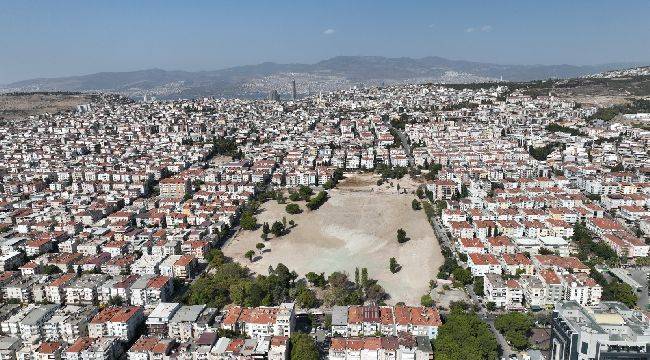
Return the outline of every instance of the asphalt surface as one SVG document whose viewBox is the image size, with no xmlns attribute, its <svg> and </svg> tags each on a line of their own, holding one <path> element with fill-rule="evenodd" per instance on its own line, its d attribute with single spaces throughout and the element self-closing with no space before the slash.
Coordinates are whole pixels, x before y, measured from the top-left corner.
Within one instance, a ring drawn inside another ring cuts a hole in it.
<svg viewBox="0 0 650 360">
<path fill-rule="evenodd" d="M 478 296 L 474 293 L 472 285 L 465 286 L 465 290 L 472 300 L 473 303 L 479 306 L 478 316 L 484 321 L 488 324 L 494 334 L 499 345 L 502 350 L 502 354 L 501 357 L 508 359 L 510 355 L 517 353 L 511 349 L 511 348 L 504 337 L 494 326 L 494 322 L 496 315 L 489 313 L 482 302 L 479 300 Z"/>
<path fill-rule="evenodd" d="M 648 286 L 648 279 L 647 277 L 650 272 L 650 267 L 643 267 L 639 268 L 632 268 L 626 269 L 631 277 L 640 284 L 644 286 L 643 287 L 640 292 L 636 292 L 638 299 L 637 305 L 642 309 L 647 309 L 650 304 L 649 294 L 648 293 L 650 290 Z"/>
<path fill-rule="evenodd" d="M 394 129 L 400 138 L 401 143 L 403 148 L 407 155 L 409 163 L 409 166 L 413 166 L 414 162 L 411 151 L 411 148 L 408 142 L 408 140 L 404 134 L 400 129 L 393 127 L 390 129 Z"/>
</svg>

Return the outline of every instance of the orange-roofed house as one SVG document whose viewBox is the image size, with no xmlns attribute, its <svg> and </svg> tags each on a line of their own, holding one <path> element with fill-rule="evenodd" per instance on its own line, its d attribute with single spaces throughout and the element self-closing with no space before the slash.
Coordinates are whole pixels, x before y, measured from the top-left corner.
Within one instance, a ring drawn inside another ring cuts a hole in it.
<svg viewBox="0 0 650 360">
<path fill-rule="evenodd" d="M 485 253 L 486 251 L 485 246 L 481 240 L 477 238 L 460 238 L 457 242 L 457 248 L 459 252 L 464 254 L 477 253 Z"/>
<path fill-rule="evenodd" d="M 502 269 L 501 265 L 498 260 L 494 255 L 490 254 L 480 254 L 474 253 L 468 255 L 468 266 L 471 271 L 473 276 L 483 276 L 489 273 L 500 274 L 502 273 Z"/>
<path fill-rule="evenodd" d="M 539 277 L 545 289 L 546 303 L 552 305 L 558 302 L 563 301 L 564 297 L 564 286 L 563 281 L 557 273 L 552 269 L 544 269 L 539 272 Z"/>
<path fill-rule="evenodd" d="M 91 338 L 114 337 L 124 341 L 132 341 L 136 333 L 137 327 L 144 323 L 144 317 L 143 308 L 138 306 L 127 306 L 123 307 L 108 307 L 99 312 L 91 321 L 88 326 L 89 335 Z"/>
<path fill-rule="evenodd" d="M 575 274 L 567 274 L 563 276 L 564 280 L 564 296 L 566 300 L 573 300 L 584 306 L 592 306 L 600 303 L 602 292 L 602 287 L 596 283 L 594 279 L 583 273 L 577 273 Z"/>
<path fill-rule="evenodd" d="M 175 261 L 172 267 L 174 276 L 181 279 L 192 279 L 195 275 L 197 271 L 198 261 L 196 257 L 192 255 L 182 255 L 179 259 Z"/>
<path fill-rule="evenodd" d="M 146 360 L 163 359 L 167 358 L 170 354 L 175 341 L 171 339 L 161 339 L 157 337 L 142 336 L 128 350 L 128 360 Z"/>
<path fill-rule="evenodd" d="M 396 330 L 394 334 L 407 333 L 417 336 L 425 336 L 431 339 L 435 339 L 438 332 L 438 328 L 443 324 L 439 313 L 437 309 L 429 307 L 417 306 L 418 307 L 408 306 L 396 306 L 394 309 L 394 318 Z"/>
<path fill-rule="evenodd" d="M 104 337 L 106 338 L 98 338 L 80 337 L 65 350 L 63 357 L 67 360 L 87 360 L 91 359 L 96 360 L 111 360 L 119 358 L 123 351 L 120 343 L 114 338 Z"/>
<path fill-rule="evenodd" d="M 554 255 L 536 255 L 532 257 L 533 263 L 538 271 L 545 268 L 550 268 L 556 271 L 561 272 L 582 272 L 587 274 L 590 272 L 590 268 L 583 263 L 576 257 L 565 257 Z"/>
<path fill-rule="evenodd" d="M 457 222 L 451 221 L 449 224 L 450 231 L 452 235 L 458 238 L 474 238 L 474 230 L 473 225 L 466 221 Z"/>
<path fill-rule="evenodd" d="M 287 360 L 289 355 L 288 351 L 289 349 L 289 337 L 285 336 L 272 336 L 270 346 L 268 353 L 268 360 Z"/>
<path fill-rule="evenodd" d="M 606 234 L 615 232 L 620 231 L 624 231 L 624 228 L 620 224 L 613 220 L 605 218 L 588 218 L 585 224 L 587 229 L 600 236 L 604 236 Z"/>
<path fill-rule="evenodd" d="M 227 311 L 221 324 L 221 328 L 237 331 L 241 331 L 251 337 L 262 338 L 266 336 L 291 336 L 294 330 L 295 324 L 295 304 L 291 303 L 284 303 L 277 307 L 266 307 L 248 308 L 232 307 Z"/>
<path fill-rule="evenodd" d="M 36 349 L 33 353 L 33 360 L 61 360 L 61 356 L 64 349 L 64 345 L 60 342 L 42 342 Z"/>
<path fill-rule="evenodd" d="M 501 258 L 502 265 L 505 273 L 511 275 L 532 275 L 534 271 L 534 266 L 531 260 L 522 253 L 517 253 L 515 254 L 503 254 Z"/>
<path fill-rule="evenodd" d="M 503 254 L 511 254 L 515 252 L 516 248 L 512 241 L 509 237 L 505 236 L 496 236 L 487 238 L 487 244 L 488 252 L 495 255 L 495 256 L 499 256 Z"/>
</svg>

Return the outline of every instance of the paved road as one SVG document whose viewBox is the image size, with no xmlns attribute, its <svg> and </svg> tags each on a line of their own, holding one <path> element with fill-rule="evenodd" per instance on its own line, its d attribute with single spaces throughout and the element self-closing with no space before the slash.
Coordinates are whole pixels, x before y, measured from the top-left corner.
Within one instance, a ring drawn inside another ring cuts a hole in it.
<svg viewBox="0 0 650 360">
<path fill-rule="evenodd" d="M 478 314 L 480 318 L 488 324 L 492 332 L 494 333 L 498 343 L 502 350 L 502 357 L 507 359 L 510 355 L 515 353 L 511 348 L 502 334 L 495 328 L 494 323 L 496 316 L 488 312 L 483 303 L 481 303 L 477 295 L 474 293 L 472 285 L 465 286 L 465 290 L 472 300 L 473 303 L 479 306 L 479 310 Z"/>
<path fill-rule="evenodd" d="M 632 278 L 636 281 L 643 286 L 640 292 L 636 292 L 638 299 L 637 305 L 642 309 L 645 309 L 650 303 L 650 298 L 648 293 L 650 290 L 648 286 L 648 279 L 647 277 L 650 272 L 650 267 L 642 267 L 640 268 L 631 268 L 627 270 Z"/>
<path fill-rule="evenodd" d="M 452 250 L 452 253 L 458 262 L 462 263 L 458 256 L 457 252 L 453 250 L 453 246 L 452 245 L 451 240 L 447 234 L 446 230 L 442 224 L 440 219 L 435 216 L 432 220 L 432 227 L 436 236 L 442 244 Z"/>
<path fill-rule="evenodd" d="M 401 143 L 403 148 L 407 155 L 409 163 L 409 167 L 414 165 L 414 160 L 412 156 L 411 149 L 410 144 L 409 146 L 408 140 L 404 134 L 400 129 L 394 127 L 390 127 L 399 135 Z"/>
</svg>

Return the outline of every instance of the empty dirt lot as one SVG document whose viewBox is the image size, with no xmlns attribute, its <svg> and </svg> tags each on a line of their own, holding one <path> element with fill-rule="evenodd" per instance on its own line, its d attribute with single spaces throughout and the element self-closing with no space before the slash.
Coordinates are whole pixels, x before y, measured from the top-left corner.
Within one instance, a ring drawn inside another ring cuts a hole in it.
<svg viewBox="0 0 650 360">
<path fill-rule="evenodd" d="M 252 263 L 244 257 L 245 252 L 255 248 L 255 244 L 261 241 L 261 230 L 240 232 L 224 248 L 225 253 L 259 273 L 266 274 L 268 267 L 281 262 L 302 275 L 310 271 L 330 273 L 339 270 L 345 271 L 353 277 L 355 267 L 367 267 L 370 277 L 377 279 L 391 296 L 390 304 L 401 301 L 416 305 L 421 295 L 427 293 L 430 279 L 434 278 L 438 268 L 443 261 L 437 241 L 423 211 L 412 211 L 411 205 L 414 195 L 400 194 L 384 185 L 379 189 L 375 184 L 377 179 L 372 175 L 351 175 L 335 189 L 330 191 L 330 198 L 321 208 L 312 212 L 305 209 L 304 202 L 297 202 L 305 212 L 297 215 L 290 215 L 284 210 L 285 206 L 273 201 L 267 202 L 258 216 L 258 223 L 277 221 L 286 215 L 287 221 L 294 219 L 297 225 L 290 233 L 279 238 L 271 237 L 265 244 L 269 250 L 256 258 Z M 388 266 L 390 257 L 395 257 L 404 268 L 396 274 L 391 274 Z M 396 233 L 398 228 L 403 228 L 411 240 L 404 244 L 397 244 Z"/>
</svg>

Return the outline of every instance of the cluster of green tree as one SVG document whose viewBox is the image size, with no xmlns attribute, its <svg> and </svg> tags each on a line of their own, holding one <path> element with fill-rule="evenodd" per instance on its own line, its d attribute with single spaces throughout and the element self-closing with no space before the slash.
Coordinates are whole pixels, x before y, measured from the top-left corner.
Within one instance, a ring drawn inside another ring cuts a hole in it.
<svg viewBox="0 0 650 360">
<path fill-rule="evenodd" d="M 596 145 L 600 145 L 604 143 L 620 143 L 622 140 L 622 136 L 618 135 L 620 136 L 604 138 L 599 138 L 593 141 L 593 144 Z"/>
<path fill-rule="evenodd" d="M 117 295 L 109 298 L 108 303 L 107 305 L 112 306 L 122 306 L 125 302 L 123 298 L 121 296 Z"/>
<path fill-rule="evenodd" d="M 444 258 L 444 262 L 440 267 L 437 276 L 438 279 L 448 279 L 456 269 L 460 267 L 457 261 L 452 252 L 447 246 L 441 245 L 441 252 Z"/>
<path fill-rule="evenodd" d="M 214 267 L 219 266 L 226 263 L 230 261 L 223 253 L 220 249 L 211 249 L 205 256 L 209 266 Z"/>
<path fill-rule="evenodd" d="M 396 260 L 394 257 L 391 257 L 389 261 L 389 270 L 394 274 L 400 271 L 402 267 L 401 266 Z"/>
<path fill-rule="evenodd" d="M 645 256 L 647 257 L 638 257 L 635 261 L 636 265 L 641 266 L 650 266 L 650 256 Z M 646 242 L 647 244 L 647 241 Z"/>
<path fill-rule="evenodd" d="M 383 303 L 388 297 L 384 289 L 378 284 L 376 280 L 369 278 L 367 268 L 357 269 L 355 271 L 355 277 L 354 282 L 350 280 L 346 274 L 342 272 L 334 272 L 328 278 L 323 300 L 327 306 L 340 305 L 358 305 L 367 302 Z"/>
<path fill-rule="evenodd" d="M 299 205 L 295 203 L 291 203 L 287 205 L 286 205 L 285 209 L 287 213 L 292 214 L 297 214 L 302 213 L 302 211 Z"/>
<path fill-rule="evenodd" d="M 631 308 L 635 306 L 638 300 L 638 297 L 633 288 L 627 284 L 615 280 L 608 282 L 606 278 L 592 267 L 591 269 L 590 276 L 603 288 L 602 297 L 602 301 L 617 301 L 622 303 Z"/>
<path fill-rule="evenodd" d="M 569 134 L 573 136 L 585 136 L 585 134 L 579 130 L 574 128 L 560 125 L 556 123 L 551 123 L 545 127 L 546 130 L 550 132 L 560 132 Z"/>
<path fill-rule="evenodd" d="M 315 210 L 317 209 L 327 201 L 328 197 L 328 193 L 325 191 L 319 191 L 316 196 L 313 197 L 307 202 L 306 206 L 311 210 Z"/>
<path fill-rule="evenodd" d="M 617 301 L 622 303 L 631 308 L 635 307 L 638 300 L 638 296 L 630 285 L 619 281 L 613 280 L 603 287 L 602 299 L 606 301 Z"/>
<path fill-rule="evenodd" d="M 308 334 L 301 333 L 297 333 L 292 335 L 290 339 L 290 360 L 319 360 L 319 353 L 314 341 Z"/>
<path fill-rule="evenodd" d="M 412 209 L 417 211 L 422 209 L 422 206 L 419 200 L 413 199 L 412 202 Z"/>
<path fill-rule="evenodd" d="M 242 306 L 263 306 L 277 305 L 286 301 L 295 301 L 301 308 L 310 308 L 318 306 L 319 302 L 314 292 L 307 287 L 304 281 L 296 281 L 298 275 L 290 270 L 283 264 L 278 264 L 275 269 L 269 266 L 269 276 L 259 275 L 255 277 L 251 276 L 249 269 L 236 263 L 225 257 L 220 250 L 212 250 L 208 258 L 209 263 L 213 268 L 211 272 L 199 278 L 191 284 L 189 289 L 183 301 L 188 304 L 206 304 L 214 307 L 221 308 L 226 305 L 232 303 Z"/>
<path fill-rule="evenodd" d="M 391 179 L 400 179 L 406 175 L 408 171 L 408 169 L 404 167 L 391 167 L 381 164 L 375 167 L 375 173 L 380 173 L 382 180 Z"/>
<path fill-rule="evenodd" d="M 609 167 L 610 171 L 615 172 L 619 172 L 626 171 L 626 167 L 621 163 L 618 163 L 613 166 L 611 166 Z"/>
<path fill-rule="evenodd" d="M 578 252 L 577 256 L 580 260 L 591 264 L 604 262 L 611 265 L 615 265 L 620 260 L 616 252 L 608 245 L 602 241 L 594 241 L 594 236 L 581 222 L 577 222 L 574 226 L 573 242 L 577 245 Z"/>
<path fill-rule="evenodd" d="M 602 119 L 600 120 L 608 121 L 620 114 L 646 113 L 650 112 L 650 100 L 642 99 L 636 99 L 631 102 L 626 104 L 614 105 L 610 107 L 602 108 L 598 109 L 597 112 L 590 116 L 587 120 Z"/>
<path fill-rule="evenodd" d="M 313 194 L 313 190 L 309 186 L 301 185 L 298 189 L 298 191 L 290 191 L 289 199 L 294 202 L 299 201 L 309 201 L 311 197 Z"/>
<path fill-rule="evenodd" d="M 286 219 L 287 218 L 283 217 L 282 221 L 274 221 L 271 226 L 265 222 L 262 226 L 262 237 L 265 241 L 267 239 L 269 234 L 273 234 L 275 237 L 279 237 L 283 235 L 287 232 L 287 224 Z M 289 225 L 293 226 L 295 221 L 289 220 Z"/>
<path fill-rule="evenodd" d="M 467 285 L 471 284 L 474 280 L 474 278 L 470 270 L 466 268 L 460 267 L 462 266 L 458 266 L 452 271 L 452 275 L 453 277 L 455 282 L 457 282 L 462 285 Z"/>
<path fill-rule="evenodd" d="M 468 312 L 459 306 L 453 306 L 450 314 L 443 325 L 439 328 L 437 337 L 433 342 L 436 360 L 441 360 L 494 359 L 498 358 L 498 344 L 494 335 L 487 324 L 481 320 L 474 312 Z"/>
<path fill-rule="evenodd" d="M 395 128 L 390 128 L 389 132 L 393 137 L 394 142 L 393 143 L 391 147 L 397 148 L 402 147 L 402 142 L 397 129 Z"/>
<path fill-rule="evenodd" d="M 244 306 L 276 305 L 292 299 L 290 291 L 295 288 L 296 273 L 290 271 L 285 265 L 280 264 L 274 269 L 270 267 L 268 276 L 259 275 L 255 277 L 251 276 L 249 269 L 227 258 L 221 254 L 214 253 L 210 258 L 210 263 L 213 267 L 212 271 L 196 279 L 191 285 L 184 299 L 187 304 L 206 304 L 212 307 L 221 308 L 228 304 L 233 303 Z"/>
<path fill-rule="evenodd" d="M 419 186 L 416 190 L 416 195 L 418 199 L 425 199 L 426 195 L 425 189 L 427 189 L 423 186 Z"/>
<path fill-rule="evenodd" d="M 334 188 L 343 177 L 343 170 L 339 168 L 337 168 L 334 172 L 331 179 L 327 181 L 323 184 L 323 189 L 328 190 Z"/>
<path fill-rule="evenodd" d="M 402 129 L 402 131 L 405 127 L 405 124 L 409 122 L 409 115 L 405 113 L 400 113 L 399 117 L 391 119 L 390 122 L 391 126 L 398 129 Z"/>
<path fill-rule="evenodd" d="M 215 154 L 228 156 L 235 157 L 237 156 L 239 152 L 236 142 L 232 139 L 224 137 L 220 137 L 213 140 L 213 147 Z"/>
<path fill-rule="evenodd" d="M 558 147 L 561 151 L 565 145 L 561 143 L 554 142 L 541 147 L 529 147 L 529 154 L 534 158 L 539 161 L 546 160 L 551 153 Z"/>
<path fill-rule="evenodd" d="M 497 316 L 494 324 L 496 329 L 502 334 L 503 334 L 507 342 L 517 350 L 526 350 L 530 345 L 528 338 L 530 336 L 534 323 L 534 319 L 527 314 L 516 312 L 511 312 Z"/>
<path fill-rule="evenodd" d="M 429 165 L 428 164 L 427 170 L 428 168 L 428 173 L 424 176 L 426 180 L 432 181 L 436 179 L 439 171 L 442 170 L 442 164 L 433 163 Z"/>
<path fill-rule="evenodd" d="M 255 250 L 250 250 L 245 253 L 245 257 L 248 258 L 252 263 L 255 252 L 256 254 Z M 257 243 L 256 246 L 257 251 L 261 251 L 260 252 L 267 246 L 264 243 Z"/>
<path fill-rule="evenodd" d="M 446 202 L 444 201 L 439 200 L 435 202 L 435 205 L 433 205 L 428 201 L 424 201 L 422 202 L 422 206 L 430 222 L 435 218 L 441 216 L 442 212 L 442 210 L 446 209 Z"/>
<path fill-rule="evenodd" d="M 239 223 L 242 229 L 247 230 L 254 230 L 258 227 L 257 218 L 255 217 L 253 212 L 249 210 L 245 210 L 241 215 Z"/>
<path fill-rule="evenodd" d="M 480 296 L 484 296 L 484 277 L 480 276 L 478 276 L 474 278 L 473 290 L 476 295 Z"/>
<path fill-rule="evenodd" d="M 593 201 L 598 202 L 601 200 L 601 196 L 597 194 L 586 194 L 586 196 L 589 200 Z"/>
<path fill-rule="evenodd" d="M 430 294 L 426 294 L 422 296 L 421 295 L 420 301 L 421 305 L 427 307 L 433 307 L 435 304 Z"/>
<path fill-rule="evenodd" d="M 553 255 L 556 253 L 552 250 L 544 247 L 540 247 L 538 251 L 538 254 L 541 255 Z"/>
<path fill-rule="evenodd" d="M 318 274 L 313 272 L 310 272 L 306 274 L 306 278 L 312 285 L 316 287 L 323 288 L 327 285 L 327 280 L 324 275 L 324 273 L 322 273 Z"/>
<path fill-rule="evenodd" d="M 43 274 L 50 275 L 58 274 L 62 273 L 62 270 L 57 266 L 52 264 L 48 264 L 43 267 Z"/>
</svg>

